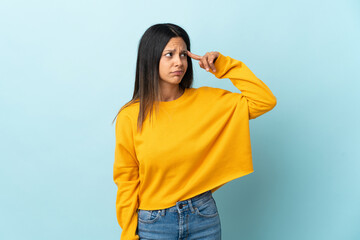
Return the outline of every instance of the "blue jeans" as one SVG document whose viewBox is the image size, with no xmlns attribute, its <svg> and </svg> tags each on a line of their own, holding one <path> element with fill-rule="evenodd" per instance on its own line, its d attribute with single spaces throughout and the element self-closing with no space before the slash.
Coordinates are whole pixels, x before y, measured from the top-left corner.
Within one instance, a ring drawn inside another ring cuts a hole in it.
<svg viewBox="0 0 360 240">
<path fill-rule="evenodd" d="M 221 224 L 219 215 L 215 201 L 210 190 L 187 200 L 179 201 L 173 206 L 165 209 L 153 210 L 146 210 L 138 209 L 138 226 L 136 231 L 140 238 L 140 240 L 158 240 L 162 239 L 171 240 L 221 240 Z"/>
</svg>

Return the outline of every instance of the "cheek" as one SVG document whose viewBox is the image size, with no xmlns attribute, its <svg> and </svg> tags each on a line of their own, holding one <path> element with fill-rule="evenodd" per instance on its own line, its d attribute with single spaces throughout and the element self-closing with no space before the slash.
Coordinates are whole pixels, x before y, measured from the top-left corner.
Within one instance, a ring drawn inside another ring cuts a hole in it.
<svg viewBox="0 0 360 240">
<path fill-rule="evenodd" d="M 161 60 L 159 64 L 160 68 L 164 70 L 168 68 L 169 66 L 169 62 L 164 59 L 165 60 Z"/>
<path fill-rule="evenodd" d="M 161 74 L 165 72 L 166 72 L 167 67 L 165 62 L 164 61 L 160 61 L 159 64 L 159 73 Z"/>
<path fill-rule="evenodd" d="M 160 60 L 159 67 L 159 77 L 164 80 L 165 78 L 166 80 L 169 76 L 170 69 L 169 62 L 167 61 L 163 61 L 161 62 Z"/>
<path fill-rule="evenodd" d="M 183 64 L 185 71 L 185 73 L 188 66 L 188 62 L 186 58 L 184 61 L 183 59 Z"/>
</svg>

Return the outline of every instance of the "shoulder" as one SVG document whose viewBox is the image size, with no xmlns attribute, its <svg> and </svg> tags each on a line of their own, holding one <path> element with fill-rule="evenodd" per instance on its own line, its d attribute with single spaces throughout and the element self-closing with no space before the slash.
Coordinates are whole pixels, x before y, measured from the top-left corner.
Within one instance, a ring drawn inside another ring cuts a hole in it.
<svg viewBox="0 0 360 240">
<path fill-rule="evenodd" d="M 207 96 L 215 97 L 217 96 L 221 96 L 225 94 L 231 93 L 230 91 L 220 88 L 205 86 L 201 87 L 200 87 L 196 90 L 201 94 Z"/>
<path fill-rule="evenodd" d="M 203 86 L 205 87 L 202 87 L 198 88 L 198 98 L 202 100 L 199 101 L 203 103 L 205 102 L 209 105 L 214 105 L 221 106 L 223 109 L 227 106 L 232 106 L 237 105 L 241 100 L 242 102 L 242 93 L 232 92 L 228 90 L 220 88 Z"/>
<path fill-rule="evenodd" d="M 136 122 L 136 121 L 138 117 L 140 103 L 138 102 L 131 102 L 133 103 L 128 103 L 122 106 L 121 109 L 120 109 L 116 119 L 116 125 L 121 122 L 122 123 L 127 123 Z"/>
</svg>

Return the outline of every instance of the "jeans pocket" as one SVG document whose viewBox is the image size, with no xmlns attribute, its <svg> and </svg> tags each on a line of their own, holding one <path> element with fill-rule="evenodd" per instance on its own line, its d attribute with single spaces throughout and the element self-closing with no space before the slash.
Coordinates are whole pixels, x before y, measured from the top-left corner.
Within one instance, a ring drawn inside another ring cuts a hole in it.
<svg viewBox="0 0 360 240">
<path fill-rule="evenodd" d="M 162 211 L 158 210 L 146 210 L 138 209 L 138 220 L 143 223 L 154 223 L 158 220 L 159 220 L 161 216 L 160 212 Z"/>
<path fill-rule="evenodd" d="M 218 212 L 216 204 L 212 196 L 210 199 L 199 206 L 196 206 L 195 208 L 196 214 L 202 217 L 214 217 L 218 216 Z"/>
</svg>

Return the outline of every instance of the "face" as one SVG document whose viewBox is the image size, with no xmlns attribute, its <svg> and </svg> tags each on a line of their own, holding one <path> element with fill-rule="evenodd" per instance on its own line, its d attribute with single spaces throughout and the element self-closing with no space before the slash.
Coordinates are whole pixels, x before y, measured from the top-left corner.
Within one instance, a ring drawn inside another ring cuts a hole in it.
<svg viewBox="0 0 360 240">
<path fill-rule="evenodd" d="M 187 57 L 187 47 L 185 41 L 180 37 L 175 37 L 170 39 L 170 40 L 163 50 L 162 55 L 160 59 L 159 66 L 160 84 L 179 84 L 186 72 L 188 66 Z"/>
</svg>

